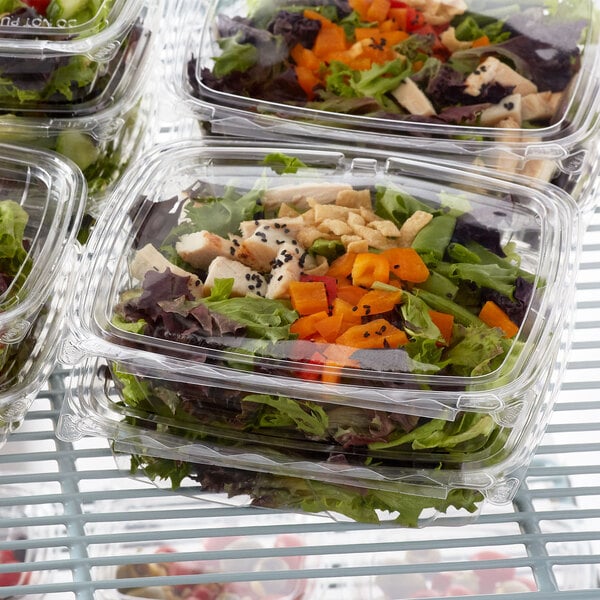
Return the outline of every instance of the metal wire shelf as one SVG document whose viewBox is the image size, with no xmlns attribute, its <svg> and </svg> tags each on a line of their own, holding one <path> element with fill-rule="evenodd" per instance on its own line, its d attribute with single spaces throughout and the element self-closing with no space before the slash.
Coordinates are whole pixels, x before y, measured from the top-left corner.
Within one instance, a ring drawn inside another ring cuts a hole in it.
<svg viewBox="0 0 600 600">
<path fill-rule="evenodd" d="M 577 300 L 572 350 L 551 423 L 524 482 L 512 505 L 485 509 L 476 522 L 459 528 L 441 526 L 452 523 L 451 517 L 439 521 L 440 526 L 416 530 L 333 521 L 323 518 L 196 501 L 174 511 L 172 503 L 182 496 L 130 477 L 115 461 L 107 440 L 90 437 L 70 444 L 55 437 L 67 372 L 58 368 L 33 405 L 21 427 L 11 434 L 0 455 L 0 530 L 10 528 L 18 533 L 17 539 L 0 542 L 0 548 L 24 552 L 25 562 L 0 566 L 0 575 L 16 571 L 24 573 L 20 585 L 0 587 L 0 597 L 54 600 L 121 600 L 120 588 L 218 582 L 253 582 L 255 592 L 263 586 L 301 581 L 305 600 L 384 600 L 381 584 L 387 578 L 399 591 L 443 573 L 465 580 L 474 575 L 473 556 L 482 549 L 502 552 L 477 561 L 477 572 L 511 568 L 535 581 L 535 590 L 520 592 L 517 597 L 526 600 L 588 600 L 600 598 L 600 240 L 600 210 L 596 211 L 585 236 L 577 279 Z M 161 560 L 154 550 L 167 542 L 178 549 L 167 560 L 225 561 L 229 568 L 213 573 L 150 576 L 143 567 Z M 468 595 L 472 600 L 515 600 L 514 590 L 492 595 Z M 257 542 L 232 549 L 217 543 L 233 536 Z M 141 567 L 136 577 L 117 578 L 119 567 L 135 564 Z M 279 546 L 272 543 L 279 536 L 297 536 L 298 544 Z M 198 550 L 197 541 L 215 540 L 211 549 Z M 270 560 L 271 567 L 256 571 L 256 562 Z M 291 571 L 289 559 L 301 557 Z M 289 599 L 301 596 L 290 592 Z"/>
<path fill-rule="evenodd" d="M 600 213 L 596 212 L 585 238 L 578 280 L 573 347 L 553 417 L 524 483 L 512 505 L 485 510 L 475 524 L 459 527 L 432 527 L 413 531 L 266 511 L 198 502 L 185 507 L 185 527 L 171 525 L 182 515 L 168 506 L 178 495 L 133 478 L 116 463 L 107 441 L 90 437 L 75 443 L 62 442 L 53 435 L 62 399 L 66 373 L 57 369 L 20 428 L 12 433 L 0 457 L 0 508 L 22 508 L 20 516 L 0 519 L 0 528 L 12 527 L 26 532 L 26 539 L 0 543 L 0 550 L 9 547 L 26 552 L 26 561 L 15 566 L 0 565 L 0 574 L 11 569 L 30 573 L 29 584 L 3 588 L 3 593 L 51 600 L 118 598 L 117 589 L 134 586 L 219 582 L 307 580 L 306 599 L 380 599 L 376 581 L 390 575 L 405 583 L 411 578 L 430 578 L 441 571 L 464 575 L 474 568 L 470 556 L 482 548 L 506 552 L 505 556 L 477 562 L 477 569 L 513 568 L 533 575 L 537 590 L 523 594 L 525 598 L 572 600 L 599 598 L 598 579 L 600 556 L 600 470 L 598 433 L 600 421 Z M 150 577 L 142 572 L 137 577 L 115 578 L 119 565 L 159 562 L 153 549 L 166 542 L 187 544 L 184 549 L 170 555 L 170 560 L 236 560 L 240 566 L 220 573 Z M 302 546 L 278 547 L 271 545 L 199 551 L 192 546 L 197 540 L 226 539 L 233 535 L 256 540 L 291 534 L 301 537 Z M 292 573 L 276 562 L 277 568 L 254 572 L 243 559 L 252 561 L 281 559 L 303 556 L 301 567 Z M 512 600 L 514 593 L 494 594 L 496 600 Z M 468 596 L 477 599 L 491 596 Z"/>
</svg>

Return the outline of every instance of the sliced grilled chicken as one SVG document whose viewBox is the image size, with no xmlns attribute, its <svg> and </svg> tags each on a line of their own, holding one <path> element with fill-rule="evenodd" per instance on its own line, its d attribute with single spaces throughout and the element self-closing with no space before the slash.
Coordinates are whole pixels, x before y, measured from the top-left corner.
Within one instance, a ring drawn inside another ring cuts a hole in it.
<svg viewBox="0 0 600 600">
<path fill-rule="evenodd" d="M 214 285 L 216 279 L 228 279 L 230 278 L 234 280 L 231 295 L 236 296 L 256 295 L 264 297 L 267 289 L 267 283 L 265 277 L 260 273 L 237 261 L 222 256 L 218 256 L 210 263 L 204 285 L 205 289 L 211 289 Z"/>
<path fill-rule="evenodd" d="M 289 297 L 289 288 L 290 282 L 299 280 L 305 264 L 305 259 L 308 255 L 299 245 L 283 244 L 273 262 L 271 273 L 271 278 L 268 285 L 266 295 L 267 298 L 276 299 Z"/>
<path fill-rule="evenodd" d="M 506 64 L 494 57 L 490 56 L 481 63 L 474 72 L 467 77 L 465 83 L 465 93 L 474 96 L 479 96 L 484 85 L 496 82 L 506 87 L 513 87 L 512 93 L 524 96 L 538 91 L 536 85 L 532 82 L 518 73 Z"/>
<path fill-rule="evenodd" d="M 202 230 L 181 236 L 180 240 L 176 244 L 176 249 L 180 257 L 194 267 L 200 269 L 207 269 L 213 259 L 218 256 L 233 257 L 240 242 L 237 238 L 227 239 L 206 230 Z"/>
<path fill-rule="evenodd" d="M 295 236 L 300 229 L 299 225 L 294 231 L 286 223 L 265 222 L 257 227 L 253 233 L 241 241 L 236 253 L 236 258 L 246 265 L 261 272 L 266 272 L 270 270 L 272 261 L 274 260 L 280 248 L 285 244 L 296 245 Z"/>
<path fill-rule="evenodd" d="M 183 269 L 172 263 L 159 252 L 153 245 L 149 243 L 137 251 L 130 264 L 130 274 L 137 280 L 142 281 L 148 271 L 153 270 L 157 272 L 163 272 L 168 269 L 174 274 L 183 277 L 189 277 L 188 287 L 191 293 L 194 297 L 198 298 L 203 296 L 203 287 L 202 282 L 198 276 Z"/>
</svg>

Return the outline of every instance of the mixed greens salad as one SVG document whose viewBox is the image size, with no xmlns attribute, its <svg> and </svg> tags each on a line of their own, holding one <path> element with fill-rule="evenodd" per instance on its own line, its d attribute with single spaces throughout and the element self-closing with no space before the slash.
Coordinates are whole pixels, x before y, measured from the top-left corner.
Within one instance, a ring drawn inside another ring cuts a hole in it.
<svg viewBox="0 0 600 600">
<path fill-rule="evenodd" d="M 218 11 L 215 25 L 217 33 L 213 65 L 203 62 L 199 82 L 195 79 L 197 57 L 191 57 L 188 71 L 194 92 L 202 97 L 201 85 L 233 96 L 350 115 L 359 115 L 442 125 L 468 125 L 512 129 L 545 127 L 559 117 L 571 81 L 580 69 L 583 43 L 589 18 L 582 3 L 562 2 L 508 4 L 494 0 L 473 1 L 471 8 L 464 0 L 284 0 L 254 3 L 246 17 Z"/>
<path fill-rule="evenodd" d="M 235 559 L 207 560 L 175 560 L 164 563 L 164 554 L 186 551 L 191 551 L 200 554 L 222 550 L 234 550 L 240 548 L 252 548 L 259 551 L 266 548 L 300 547 L 304 545 L 301 536 L 283 533 L 276 536 L 251 542 L 243 536 L 211 537 L 194 541 L 191 547 L 177 548 L 176 544 L 168 542 L 156 549 L 156 555 L 162 555 L 160 561 L 143 564 L 124 564 L 117 567 L 116 579 L 127 579 L 145 577 L 214 574 L 230 572 L 234 566 L 240 567 L 240 563 Z M 232 582 L 209 582 L 205 583 L 119 588 L 119 592 L 127 597 L 162 600 L 300 600 L 305 597 L 306 579 L 273 581 L 264 580 Z M 269 557 L 259 556 L 241 564 L 259 573 L 268 569 L 292 572 L 304 567 L 305 557 L 300 556 Z"/>
<path fill-rule="evenodd" d="M 227 188 L 217 197 L 210 184 L 199 181 L 185 193 L 186 199 L 156 203 L 138 235 L 129 270 L 135 286 L 124 290 L 112 320 L 118 328 L 168 341 L 164 352 L 186 352 L 190 345 L 203 349 L 194 358 L 235 368 L 263 370 L 330 383 L 343 383 L 358 378 L 374 386 L 379 373 L 388 385 L 400 372 L 469 378 L 492 373 L 502 364 L 513 346 L 515 355 L 521 342 L 514 339 L 526 315 L 533 292 L 535 276 L 522 269 L 514 242 L 502 242 L 512 225 L 512 211 L 483 204 L 470 211 L 461 196 L 442 191 L 436 204 L 425 202 L 392 185 L 355 188 L 349 184 L 318 181 L 268 188 L 260 183 L 251 190 Z"/>
<path fill-rule="evenodd" d="M 5 40 L 4 48 L 0 50 L 0 113 L 15 113 L 26 112 L 28 116 L 49 117 L 58 111 L 61 116 L 81 116 L 87 104 L 95 100 L 94 113 L 110 105 L 114 98 L 115 92 L 136 52 L 136 47 L 144 41 L 144 30 L 141 23 L 133 23 L 127 33 L 110 42 L 119 42 L 115 52 L 107 43 L 84 52 L 73 47 L 73 52 L 62 50 L 53 52 L 41 45 L 38 58 L 32 58 L 31 51 L 21 52 L 11 45 L 11 33 L 0 34 Z M 20 24 L 24 26 L 39 22 L 49 27 L 66 18 L 62 17 L 53 20 L 53 15 L 69 14 L 68 22 L 88 19 L 97 13 L 108 14 L 113 2 L 104 2 L 100 6 L 96 0 L 71 1 L 54 0 L 43 9 L 39 3 L 0 0 L 0 24 L 5 21 L 13 26 Z M 90 36 L 96 32 L 92 29 L 84 34 L 71 35 L 67 31 L 62 38 L 64 44 L 77 37 Z M 68 11 L 78 9 L 73 15 Z"/>
<path fill-rule="evenodd" d="M 502 233 L 513 229 L 519 201 L 511 197 L 500 203 L 471 203 L 460 189 L 438 191 L 435 200 L 418 198 L 393 184 L 360 186 L 319 179 L 274 186 L 266 177 L 249 189 L 198 180 L 178 197 L 145 204 L 143 197 L 129 215 L 138 224 L 127 279 L 111 318 L 122 344 L 230 369 L 232 382 L 242 370 L 303 380 L 313 385 L 424 386 L 410 378 L 428 376 L 427 389 L 465 390 L 480 376 L 492 376 L 510 355 L 516 358 L 523 343 L 519 335 L 538 281 L 521 266 L 517 245 Z M 253 392 L 206 383 L 143 374 L 124 363 L 109 364 L 126 422 L 179 440 L 176 445 L 201 443 L 236 452 L 254 452 L 278 463 L 313 462 L 371 469 L 387 477 L 404 467 L 462 469 L 467 463 L 494 464 L 506 455 L 507 430 L 485 412 L 460 412 L 451 420 L 319 400 L 300 399 L 284 394 L 285 379 L 281 379 L 281 394 Z M 479 493 L 454 489 L 444 501 L 361 489 L 341 490 L 336 484 L 204 466 L 137 455 L 133 461 L 151 476 L 168 478 L 176 488 L 184 475 L 199 479 L 204 490 L 249 494 L 258 505 L 333 510 L 364 520 L 374 520 L 374 508 L 401 512 L 400 521 L 412 523 L 423 507 L 462 506 L 472 510 Z M 304 168 L 297 158 L 272 153 L 263 161 L 277 172 Z M 535 228 L 528 228 L 528 242 L 537 247 Z"/>
<path fill-rule="evenodd" d="M 30 241 L 25 235 L 26 228 L 29 218 L 27 213 L 15 200 L 0 200 L 0 299 L 3 306 L 11 307 L 11 300 L 21 287 L 27 278 L 32 268 L 32 260 L 28 252 Z M 34 336 L 29 336 L 20 344 L 10 344 L 0 343 L 0 387 L 14 376 L 25 361 L 34 342 Z"/>
<path fill-rule="evenodd" d="M 339 485 L 317 480 L 201 464 L 193 462 L 145 455 L 134 454 L 131 459 L 131 471 L 133 475 L 139 470 L 152 479 L 170 479 L 176 488 L 185 477 L 197 482 L 202 492 L 224 494 L 231 498 L 248 496 L 253 506 L 278 509 L 295 510 L 311 513 L 329 512 L 335 515 L 342 515 L 361 523 L 376 523 L 390 521 L 405 527 L 418 527 L 420 518 L 435 518 L 435 513 L 445 514 L 454 509 L 476 513 L 484 498 L 480 491 L 469 489 L 451 489 L 445 498 L 430 497 L 425 490 L 422 494 L 409 494 L 362 487 L 358 480 L 355 485 Z"/>
</svg>

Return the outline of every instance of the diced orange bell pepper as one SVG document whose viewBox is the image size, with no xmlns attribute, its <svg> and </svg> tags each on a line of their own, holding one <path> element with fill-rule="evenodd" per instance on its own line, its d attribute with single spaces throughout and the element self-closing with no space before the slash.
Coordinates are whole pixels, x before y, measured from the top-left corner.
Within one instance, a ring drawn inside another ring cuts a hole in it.
<svg viewBox="0 0 600 600">
<path fill-rule="evenodd" d="M 326 274 L 337 279 L 339 284 L 341 284 L 343 279 L 348 278 L 351 276 L 352 269 L 357 253 L 347 252 L 335 259 L 330 265 Z"/>
<path fill-rule="evenodd" d="M 367 289 L 349 284 L 347 285 L 339 285 L 337 291 L 337 298 L 344 300 L 353 306 L 357 305 L 362 297 L 367 293 Z"/>
<path fill-rule="evenodd" d="M 379 318 L 360 325 L 356 325 L 349 328 L 341 335 L 337 338 L 336 343 L 356 348 L 372 349 L 395 348 L 408 343 L 408 338 L 404 332 L 394 326 L 385 319 Z"/>
<path fill-rule="evenodd" d="M 515 336 L 519 329 L 518 325 L 513 322 L 508 316 L 505 311 L 500 308 L 494 301 L 487 301 L 483 306 L 479 314 L 479 318 L 490 327 L 496 327 L 501 329 L 504 333 L 506 337 L 511 338 Z"/>
<path fill-rule="evenodd" d="M 349 4 L 352 9 L 359 15 L 362 21 L 368 21 L 368 13 L 369 7 L 371 3 L 370 0 L 349 0 Z"/>
<path fill-rule="evenodd" d="M 349 302 L 338 296 L 334 301 L 332 313 L 334 315 L 341 315 L 342 319 L 342 323 L 345 323 L 349 325 L 361 323 L 361 316 L 357 305 Z"/>
<path fill-rule="evenodd" d="M 290 332 L 296 335 L 301 339 L 309 339 L 315 336 L 317 332 L 316 324 L 328 316 L 327 311 L 321 311 L 319 312 L 299 317 L 290 327 Z"/>
<path fill-rule="evenodd" d="M 474 40 L 473 39 L 472 46 L 473 48 L 482 47 L 489 45 L 490 45 L 490 41 L 488 35 L 484 35 Z"/>
<path fill-rule="evenodd" d="M 324 311 L 328 313 L 329 306 L 328 301 L 325 284 L 323 282 L 303 281 L 291 281 L 289 287 L 290 299 L 293 307 L 301 316 L 308 315 Z"/>
<path fill-rule="evenodd" d="M 312 50 L 306 48 L 299 43 L 294 46 L 290 52 L 290 55 L 296 64 L 296 65 L 304 67 L 313 72 L 318 71 L 322 63 Z"/>
<path fill-rule="evenodd" d="M 348 44 L 344 29 L 339 26 L 328 27 L 321 27 L 316 37 L 312 50 L 317 57 L 327 60 L 332 53 L 343 51 L 347 50 Z"/>
<path fill-rule="evenodd" d="M 334 314 L 316 322 L 315 325 L 317 331 L 326 341 L 330 343 L 334 342 L 339 335 L 342 328 L 343 318 L 342 314 Z"/>
<path fill-rule="evenodd" d="M 429 270 L 419 254 L 414 249 L 409 247 L 405 248 L 396 247 L 383 251 L 382 254 L 388 261 L 390 271 L 400 279 L 404 281 L 415 283 L 421 283 L 427 280 L 429 276 Z"/>
<path fill-rule="evenodd" d="M 438 327 L 446 345 L 450 345 L 452 336 L 454 321 L 454 315 L 437 311 L 430 309 L 429 314 L 434 324 Z"/>
<path fill-rule="evenodd" d="M 381 22 L 386 20 L 391 6 L 390 0 L 372 0 L 372 1 L 367 11 L 367 20 L 372 21 Z"/>
<path fill-rule="evenodd" d="M 400 303 L 403 293 L 400 288 L 396 291 L 380 290 L 375 289 L 367 292 L 360 300 L 357 304 L 357 311 L 360 316 L 365 316 L 385 313 L 393 310 L 396 305 Z"/>
<path fill-rule="evenodd" d="M 351 275 L 353 285 L 355 285 L 369 288 L 376 282 L 388 283 L 389 279 L 389 263 L 386 257 L 381 254 L 367 252 L 362 253 L 358 253 L 353 264 Z"/>
<path fill-rule="evenodd" d="M 297 64 L 294 69 L 299 84 L 309 100 L 313 99 L 315 95 L 315 88 L 322 82 L 315 74 L 315 73 L 306 67 Z"/>
</svg>

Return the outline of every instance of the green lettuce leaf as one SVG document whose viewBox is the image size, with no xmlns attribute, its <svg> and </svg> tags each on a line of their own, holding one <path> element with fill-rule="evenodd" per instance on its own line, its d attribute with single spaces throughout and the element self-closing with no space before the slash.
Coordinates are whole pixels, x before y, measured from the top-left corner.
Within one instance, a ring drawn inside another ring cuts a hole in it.
<svg viewBox="0 0 600 600">
<path fill-rule="evenodd" d="M 307 165 L 302 161 L 296 157 L 292 157 L 282 153 L 277 152 L 273 153 L 269 153 L 263 160 L 263 164 L 264 164 L 270 167 L 278 174 L 291 173 L 296 173 L 301 168 L 305 168 Z"/>
<path fill-rule="evenodd" d="M 25 230 L 29 217 L 27 213 L 17 202 L 10 200 L 2 200 L 0 204 L 0 273 L 11 278 L 18 278 L 17 286 L 22 284 L 31 270 L 32 263 L 24 246 L 24 238 Z"/>
<path fill-rule="evenodd" d="M 239 297 L 223 298 L 223 286 L 216 294 L 202 300 L 211 310 L 219 313 L 246 327 L 246 335 L 253 338 L 266 339 L 271 341 L 286 340 L 290 338 L 290 326 L 297 318 L 297 313 L 280 301 L 258 297 Z M 223 285 L 227 285 L 226 281 Z"/>
<path fill-rule="evenodd" d="M 56 93 L 62 95 L 69 101 L 73 101 L 73 86 L 81 88 L 92 85 L 97 77 L 98 65 L 94 62 L 84 56 L 73 56 L 67 65 L 58 68 L 54 73 L 50 83 L 44 92 L 45 97 L 51 97 Z"/>
<path fill-rule="evenodd" d="M 376 99 L 380 104 L 384 105 L 383 95 L 395 89 L 411 72 L 410 63 L 403 58 L 399 58 L 384 64 L 374 64 L 370 69 L 363 71 L 353 70 L 344 63 L 333 60 L 329 66 L 330 72 L 326 79 L 326 89 L 342 97 L 371 97 Z"/>
<path fill-rule="evenodd" d="M 230 497 L 248 495 L 255 506 L 278 509 L 297 510 L 309 513 L 328 512 L 346 516 L 358 522 L 377 524 L 386 519 L 381 513 L 387 513 L 396 524 L 407 527 L 417 527 L 423 511 L 434 510 L 444 513 L 452 507 L 474 513 L 483 499 L 481 492 L 465 489 L 451 489 L 445 498 L 428 497 L 426 488 L 420 495 L 378 490 L 361 487 L 343 486 L 321 481 L 256 472 L 248 472 L 237 469 L 214 467 L 169 459 L 134 454 L 131 458 L 131 474 L 142 471 L 151 479 L 170 480 L 173 489 L 177 489 L 185 478 L 189 477 L 197 481 L 203 490 L 214 493 L 225 493 Z"/>
<path fill-rule="evenodd" d="M 378 186 L 376 190 L 376 196 L 374 212 L 381 218 L 392 221 L 398 228 L 413 214 L 417 211 L 422 211 L 432 213 L 432 209 L 427 205 L 418 200 L 409 194 L 390 185 L 391 186 Z"/>
<path fill-rule="evenodd" d="M 422 338 L 441 342 L 445 341 L 439 330 L 430 317 L 428 305 L 420 298 L 410 293 L 405 291 L 402 297 L 401 312 L 404 319 L 404 328 L 410 337 L 415 338 Z"/>
<path fill-rule="evenodd" d="M 227 237 L 229 233 L 237 231 L 241 222 L 253 219 L 262 209 L 259 203 L 263 193 L 261 189 L 253 189 L 241 195 L 232 188 L 228 188 L 221 198 L 214 198 L 209 202 L 205 197 L 201 203 L 195 203 L 191 202 L 185 205 L 183 211 L 186 220 L 179 226 L 174 229 L 165 244 L 170 240 L 175 240 L 185 233 L 204 230 L 208 230 L 223 237 Z"/>
<path fill-rule="evenodd" d="M 238 43 L 242 33 L 239 33 L 235 36 L 218 39 L 219 46 L 222 51 L 218 57 L 214 57 L 214 67 L 213 71 L 216 77 L 222 77 L 236 71 L 245 71 L 256 64 L 259 54 L 257 47 L 253 44 L 247 43 Z"/>
<path fill-rule="evenodd" d="M 328 424 L 327 414 L 319 404 L 307 401 L 297 400 L 284 396 L 272 396 L 264 394 L 250 394 L 244 397 L 243 402 L 249 402 L 262 405 L 267 409 L 262 412 L 258 423 L 260 427 L 277 428 L 282 427 L 296 429 L 303 432 L 311 439 L 326 439 Z"/>
<path fill-rule="evenodd" d="M 494 360 L 502 356 L 507 350 L 507 341 L 502 330 L 495 328 L 491 328 L 483 324 L 479 326 L 464 327 L 464 337 L 446 352 L 445 357 L 449 364 L 452 364 L 453 371 L 459 375 L 474 377 L 492 372 L 495 365 Z"/>
</svg>

